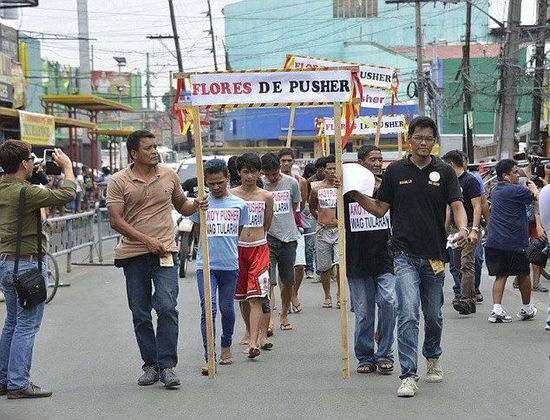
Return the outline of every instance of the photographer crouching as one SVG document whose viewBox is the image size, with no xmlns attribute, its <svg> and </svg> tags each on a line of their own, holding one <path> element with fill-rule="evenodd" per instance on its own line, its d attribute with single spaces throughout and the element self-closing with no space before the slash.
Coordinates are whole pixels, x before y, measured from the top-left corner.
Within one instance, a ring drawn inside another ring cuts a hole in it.
<svg viewBox="0 0 550 420">
<path fill-rule="evenodd" d="M 6 316 L 0 342 L 0 395 L 7 395 L 8 399 L 49 397 L 53 394 L 30 382 L 30 375 L 34 338 L 40 327 L 45 304 L 47 279 L 47 262 L 43 257 L 46 241 L 41 231 L 40 209 L 49 206 L 63 206 L 75 198 L 75 180 L 70 159 L 58 148 L 53 153 L 53 159 L 65 174 L 65 181 L 62 187 L 54 191 L 34 185 L 29 182 L 35 173 L 34 156 L 28 143 L 18 140 L 8 140 L 0 146 L 0 165 L 6 173 L 0 183 L 0 283 L 0 289 L 5 294 Z"/>
</svg>

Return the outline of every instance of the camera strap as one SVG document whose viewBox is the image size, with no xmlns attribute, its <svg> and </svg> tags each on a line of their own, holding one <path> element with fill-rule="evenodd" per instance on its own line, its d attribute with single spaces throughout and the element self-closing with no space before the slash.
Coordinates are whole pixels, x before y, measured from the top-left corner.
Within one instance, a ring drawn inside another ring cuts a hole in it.
<svg viewBox="0 0 550 420">
<path fill-rule="evenodd" d="M 14 276 L 17 276 L 19 265 L 19 261 L 21 249 L 22 235 L 23 223 L 24 215 L 25 195 L 27 187 L 25 186 L 20 190 L 18 212 L 17 228 L 16 239 L 16 249 L 14 267 Z M 40 209 L 37 209 L 35 213 L 37 222 L 37 244 L 38 266 L 39 270 L 43 269 L 42 268 L 42 226 L 41 222 Z"/>
</svg>

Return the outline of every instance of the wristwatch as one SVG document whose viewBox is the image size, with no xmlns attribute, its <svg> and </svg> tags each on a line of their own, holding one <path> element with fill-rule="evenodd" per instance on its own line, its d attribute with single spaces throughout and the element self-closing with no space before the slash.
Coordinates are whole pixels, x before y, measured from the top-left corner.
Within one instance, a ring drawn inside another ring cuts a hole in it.
<svg viewBox="0 0 550 420">
<path fill-rule="evenodd" d="M 479 227 L 475 226 L 470 230 L 473 230 L 479 233 L 480 230 Z"/>
<path fill-rule="evenodd" d="M 468 235 L 470 232 L 470 230 L 466 227 L 462 226 L 458 229 L 461 229 L 465 230 Z"/>
</svg>

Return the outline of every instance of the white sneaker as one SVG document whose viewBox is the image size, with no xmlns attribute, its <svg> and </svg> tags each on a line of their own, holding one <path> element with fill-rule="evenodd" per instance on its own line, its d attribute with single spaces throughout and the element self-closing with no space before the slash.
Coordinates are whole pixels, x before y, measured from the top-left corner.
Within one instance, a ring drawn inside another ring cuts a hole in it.
<svg viewBox="0 0 550 420">
<path fill-rule="evenodd" d="M 550 331 L 550 321 L 547 321 L 545 328 L 546 331 Z"/>
<path fill-rule="evenodd" d="M 512 321 L 512 318 L 504 311 L 498 314 L 493 311 L 492 311 L 488 319 L 489 322 L 494 323 L 508 323 Z"/>
<path fill-rule="evenodd" d="M 528 320 L 534 318 L 537 312 L 537 310 L 532 304 L 530 310 L 531 311 L 525 311 L 522 307 L 516 316 L 522 320 Z"/>
<path fill-rule="evenodd" d="M 401 384 L 397 391 L 398 398 L 399 397 L 414 397 L 418 389 L 418 387 L 416 382 L 412 377 L 408 377 L 404 379 L 403 379 Z"/>
<path fill-rule="evenodd" d="M 0 293 L 0 302 L 5 302 L 5 297 L 3 293 L 1 291 Z"/>
<path fill-rule="evenodd" d="M 443 382 L 443 375 L 441 366 L 440 362 L 438 358 L 427 358 L 427 371 L 426 382 L 433 383 Z"/>
</svg>

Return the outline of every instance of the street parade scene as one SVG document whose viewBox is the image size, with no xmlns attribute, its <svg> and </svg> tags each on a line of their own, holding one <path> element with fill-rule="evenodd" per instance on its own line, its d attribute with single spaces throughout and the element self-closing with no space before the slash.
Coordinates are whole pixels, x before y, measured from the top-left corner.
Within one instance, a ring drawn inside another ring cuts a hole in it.
<svg viewBox="0 0 550 420">
<path fill-rule="evenodd" d="M 65 419 L 218 419 L 291 418 L 460 419 L 545 418 L 549 417 L 550 361 L 550 240 L 550 82 L 546 73 L 550 28 L 548 0 L 127 0 L 0 0 L 0 420 Z"/>
</svg>

